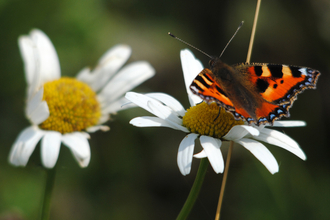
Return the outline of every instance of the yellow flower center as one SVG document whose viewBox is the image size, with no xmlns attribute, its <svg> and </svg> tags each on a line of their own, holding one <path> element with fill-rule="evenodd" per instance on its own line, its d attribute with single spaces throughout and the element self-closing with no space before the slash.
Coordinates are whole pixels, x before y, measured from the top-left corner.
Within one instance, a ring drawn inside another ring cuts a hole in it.
<svg viewBox="0 0 330 220">
<path fill-rule="evenodd" d="M 95 93 L 87 84 L 72 78 L 64 77 L 44 84 L 44 91 L 43 98 L 47 103 L 50 113 L 49 118 L 39 125 L 43 130 L 52 130 L 57 131 L 63 134 L 83 130 L 89 127 L 97 124 L 101 114 L 100 106 Z"/>
<path fill-rule="evenodd" d="M 195 106 L 189 108 L 183 118 L 183 125 L 188 128 L 189 132 L 210 136 L 216 138 L 220 138 L 227 134 L 232 127 L 236 125 L 241 125 L 245 123 L 241 120 L 235 120 L 234 116 L 230 113 L 226 112 L 224 108 L 221 108 L 215 103 L 208 104 L 203 102 Z"/>
</svg>

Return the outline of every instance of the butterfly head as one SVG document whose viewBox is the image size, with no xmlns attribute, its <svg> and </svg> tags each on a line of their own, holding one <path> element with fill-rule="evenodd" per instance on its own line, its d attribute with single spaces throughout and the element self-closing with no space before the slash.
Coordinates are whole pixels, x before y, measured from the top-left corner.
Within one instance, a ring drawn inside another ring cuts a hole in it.
<svg viewBox="0 0 330 220">
<path fill-rule="evenodd" d="M 222 62 L 219 57 L 213 56 L 211 56 L 211 58 L 209 62 L 210 69 L 212 69 L 217 65 L 220 63 L 222 63 Z"/>
</svg>

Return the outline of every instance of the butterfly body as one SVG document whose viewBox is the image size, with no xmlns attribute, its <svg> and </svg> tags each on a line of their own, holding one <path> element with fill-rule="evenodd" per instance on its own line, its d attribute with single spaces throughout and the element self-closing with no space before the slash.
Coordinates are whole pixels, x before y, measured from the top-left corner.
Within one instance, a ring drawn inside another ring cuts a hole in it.
<svg viewBox="0 0 330 220">
<path fill-rule="evenodd" d="M 218 57 L 210 59 L 210 69 L 206 68 L 195 78 L 190 87 L 193 93 L 199 96 L 208 103 L 215 102 L 220 106 L 224 108 L 234 116 L 237 120 L 241 119 L 246 121 L 258 125 L 267 123 L 272 124 L 275 120 L 284 116 L 289 117 L 289 109 L 292 105 L 297 95 L 307 88 L 316 88 L 316 83 L 320 74 L 319 71 L 304 67 L 300 67 L 284 65 L 260 63 L 238 64 L 231 66 L 221 61 Z"/>
</svg>

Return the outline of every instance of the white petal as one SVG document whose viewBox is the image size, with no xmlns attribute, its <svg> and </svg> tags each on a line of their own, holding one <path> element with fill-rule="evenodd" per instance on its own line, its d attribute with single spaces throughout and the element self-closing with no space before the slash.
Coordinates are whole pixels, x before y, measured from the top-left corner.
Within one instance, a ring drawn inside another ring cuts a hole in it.
<svg viewBox="0 0 330 220">
<path fill-rule="evenodd" d="M 102 108 L 102 112 L 106 113 L 107 114 L 115 113 L 119 111 L 125 110 L 131 108 L 136 107 L 138 106 L 134 104 L 128 100 L 124 97 L 123 97 L 119 99 L 109 103 L 102 103 L 101 101 Z"/>
<path fill-rule="evenodd" d="M 80 167 L 84 168 L 88 166 L 90 162 L 90 158 L 91 158 L 90 156 L 86 158 L 81 158 L 79 154 L 76 153 L 78 152 L 72 151 L 73 155 L 80 166 Z M 89 148 L 89 145 L 87 141 L 88 146 Z"/>
<path fill-rule="evenodd" d="M 159 101 L 142 94 L 132 92 L 128 92 L 125 97 L 129 100 L 148 111 L 153 114 L 165 120 L 169 123 L 170 123 L 172 127 L 176 127 L 179 130 L 183 129 L 182 128 L 182 119 L 179 118 L 176 112 L 175 112 L 170 108 L 160 103 Z"/>
<path fill-rule="evenodd" d="M 29 117 L 32 113 L 38 106 L 42 101 L 44 88 L 42 87 L 30 98 L 32 99 L 28 100 L 26 108 L 26 115 Z"/>
<path fill-rule="evenodd" d="M 84 132 L 79 132 L 81 135 L 87 139 L 90 139 L 91 138 L 89 134 L 90 133 Z"/>
<path fill-rule="evenodd" d="M 135 126 L 140 127 L 167 127 L 175 129 L 175 127 L 174 127 L 165 120 L 157 117 L 143 116 L 141 117 L 133 118 L 129 123 Z"/>
<path fill-rule="evenodd" d="M 71 151 L 81 167 L 85 167 L 88 166 L 90 159 L 91 155 L 90 148 L 87 138 L 83 133 L 79 132 L 75 132 L 71 133 L 65 134 L 62 137 L 62 141 Z"/>
<path fill-rule="evenodd" d="M 154 68 L 147 62 L 143 61 L 139 61 L 130 64 L 126 66 L 115 75 L 111 80 L 103 89 L 99 95 L 101 99 L 101 101 L 105 100 L 109 103 L 117 99 L 124 94 L 137 86 L 153 76 L 155 72 Z"/>
<path fill-rule="evenodd" d="M 12 147 L 9 156 L 9 162 L 14 165 L 19 166 L 26 166 L 27 163 L 29 159 L 37 144 L 44 134 L 44 132 L 36 127 L 37 126 L 32 126 L 23 130 L 19 135 Z"/>
<path fill-rule="evenodd" d="M 36 29 L 31 31 L 29 36 L 24 36 L 19 38 L 19 45 L 21 50 L 21 54 L 25 64 L 26 77 L 29 85 L 28 93 L 28 97 L 31 97 L 40 87 L 45 82 L 60 78 L 60 66 L 58 57 L 55 49 L 50 40 L 42 31 Z"/>
<path fill-rule="evenodd" d="M 106 113 L 104 114 L 102 113 L 101 117 L 99 119 L 98 124 L 102 124 L 108 121 L 110 117 L 110 115 Z"/>
<path fill-rule="evenodd" d="M 42 78 L 42 83 L 60 78 L 61 75 L 60 66 L 59 60 L 55 49 L 52 43 L 48 37 L 42 31 L 35 29 L 36 30 L 32 30 L 30 34 L 32 39 L 35 43 L 37 47 L 40 59 L 40 71 Z"/>
<path fill-rule="evenodd" d="M 198 136 L 198 134 L 190 133 L 181 141 L 178 151 L 177 159 L 177 163 L 180 171 L 184 176 L 190 173 L 193 156 L 194 147 L 195 143 L 195 140 Z"/>
<path fill-rule="evenodd" d="M 167 121 L 163 119 L 156 117 L 144 116 L 142 117 L 138 117 L 131 120 L 130 123 L 131 124 L 138 127 L 166 127 L 178 130 L 188 133 L 189 131 L 186 127 L 180 126 L 182 127 L 175 126 Z"/>
<path fill-rule="evenodd" d="M 31 124 L 37 125 L 41 123 L 46 120 L 49 116 L 49 109 L 47 104 L 46 101 L 42 101 L 43 95 L 43 87 L 41 87 L 38 92 L 35 93 L 29 101 L 28 99 L 26 110 L 26 115 L 28 119 L 33 123 Z"/>
<path fill-rule="evenodd" d="M 190 88 L 189 88 L 195 77 L 203 70 L 203 66 L 199 60 L 195 58 L 193 54 L 190 50 L 186 49 L 182 50 L 181 50 L 180 54 L 182 67 L 183 71 L 186 88 L 186 89 L 190 103 L 191 106 L 194 106 L 199 103 L 202 102 L 202 99 L 195 95 L 191 92 Z"/>
<path fill-rule="evenodd" d="M 174 125 L 182 125 L 182 119 L 178 117 L 178 115 L 170 108 L 157 101 L 150 101 L 147 103 L 150 110 L 157 116 L 170 122 L 173 122 Z"/>
<path fill-rule="evenodd" d="M 150 101 L 157 101 L 145 95 L 133 92 L 127 92 L 125 96 L 125 98 L 137 105 L 146 110 L 150 112 L 151 113 L 153 113 L 149 108 L 147 103 Z"/>
<path fill-rule="evenodd" d="M 306 126 L 306 122 L 302 121 L 275 121 L 273 125 L 273 127 L 299 127 Z"/>
<path fill-rule="evenodd" d="M 62 134 L 56 131 L 46 131 L 44 136 L 41 142 L 41 157 L 44 167 L 49 168 L 53 168 L 57 161 L 60 150 L 61 140 L 61 135 Z"/>
<path fill-rule="evenodd" d="M 216 139 L 211 137 L 202 135 L 200 138 L 200 141 L 203 148 L 205 152 L 212 167 L 216 173 L 222 173 L 224 169 L 224 163 L 222 154 L 220 150 L 221 143 L 222 143 L 220 139 Z"/>
<path fill-rule="evenodd" d="M 186 112 L 186 111 L 179 101 L 177 100 L 173 97 L 167 94 L 163 93 L 148 93 L 144 95 L 146 95 L 153 98 L 158 100 L 165 104 L 167 106 L 173 109 L 173 111 L 177 112 L 180 116 L 184 116 Z"/>
<path fill-rule="evenodd" d="M 28 85 L 31 85 L 34 79 L 37 72 L 37 64 L 38 66 L 37 57 L 37 50 L 36 46 L 32 40 L 29 36 L 20 36 L 18 40 L 19 47 L 24 64 L 25 74 Z"/>
<path fill-rule="evenodd" d="M 127 61 L 131 54 L 131 48 L 127 45 L 116 45 L 107 51 L 100 59 L 95 69 L 91 72 L 86 68 L 81 71 L 77 76 L 77 79 L 87 83 L 96 92 L 103 88 L 107 84 L 109 80 L 121 67 Z"/>
<path fill-rule="evenodd" d="M 94 79 L 96 74 L 92 74 L 91 71 L 92 70 L 88 67 L 86 67 L 84 68 L 78 72 L 77 76 L 76 74 L 76 79 L 80 81 L 84 82 L 90 86 L 94 81 L 96 79 Z M 96 91 L 95 89 L 94 91 Z"/>
<path fill-rule="evenodd" d="M 119 44 L 114 46 L 104 53 L 100 59 L 99 58 L 98 64 L 101 66 L 105 66 L 110 65 L 110 62 L 119 62 L 123 63 L 119 66 L 121 66 L 127 61 L 131 54 L 131 49 L 129 45 L 121 44 Z M 111 63 L 111 66 L 115 64 L 113 63 Z"/>
<path fill-rule="evenodd" d="M 103 125 L 97 125 L 95 126 L 89 127 L 85 130 L 88 131 L 86 132 L 93 133 L 97 131 L 100 130 L 106 132 L 104 131 L 108 131 L 111 129 L 107 126 Z"/>
<path fill-rule="evenodd" d="M 278 164 L 276 160 L 269 150 L 262 144 L 261 143 L 254 140 L 244 138 L 242 139 L 233 141 L 240 144 L 252 153 L 272 174 L 278 172 L 279 168 Z"/>
<path fill-rule="evenodd" d="M 240 139 L 247 135 L 248 134 L 250 134 L 254 136 L 258 136 L 259 134 L 259 130 L 251 126 L 245 125 L 237 125 L 233 127 L 223 138 L 227 140 L 235 140 Z"/>
<path fill-rule="evenodd" d="M 203 149 L 202 151 L 194 155 L 194 157 L 199 159 L 207 157 L 207 155 L 205 151 Z"/>
<path fill-rule="evenodd" d="M 265 128 L 260 131 L 260 135 L 259 136 L 255 136 L 252 138 L 274 145 L 278 146 L 294 154 L 300 158 L 304 160 L 306 159 L 306 155 L 304 153 L 300 148 L 296 141 L 295 141 L 291 138 L 285 134 L 275 130 Z"/>
<path fill-rule="evenodd" d="M 28 119 L 33 123 L 31 124 L 37 125 L 41 124 L 43 122 L 48 118 L 50 114 L 48 106 L 46 102 L 47 101 L 44 101 L 40 103 L 39 104 L 35 110 L 28 116 L 27 115 Z"/>
</svg>

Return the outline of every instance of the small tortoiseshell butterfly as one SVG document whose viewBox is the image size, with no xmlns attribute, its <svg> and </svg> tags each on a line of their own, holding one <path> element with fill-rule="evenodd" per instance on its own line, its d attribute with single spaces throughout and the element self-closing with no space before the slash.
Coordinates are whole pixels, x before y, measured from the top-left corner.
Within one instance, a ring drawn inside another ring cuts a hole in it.
<svg viewBox="0 0 330 220">
<path fill-rule="evenodd" d="M 298 94 L 304 90 L 310 88 L 315 89 L 317 80 L 320 74 L 319 71 L 305 67 L 301 67 L 285 65 L 258 63 L 246 63 L 230 66 L 222 62 L 218 57 L 214 57 L 209 61 L 210 69 L 206 68 L 198 74 L 198 75 L 193 81 L 190 87 L 191 91 L 208 103 L 215 101 L 219 106 L 224 108 L 234 116 L 237 120 L 242 119 L 250 123 L 254 123 L 257 125 L 268 123 L 272 124 L 275 120 L 284 116 L 289 117 L 289 109 L 292 105 Z"/>
<path fill-rule="evenodd" d="M 215 102 L 233 115 L 236 120 L 245 120 L 250 124 L 254 123 L 257 125 L 268 123 L 272 125 L 275 120 L 281 118 L 282 116 L 289 117 L 289 109 L 297 98 L 297 95 L 306 89 L 310 88 L 315 89 L 317 80 L 320 75 L 319 71 L 305 67 L 292 66 L 288 65 L 260 63 L 244 63 L 231 66 L 221 61 L 219 57 L 212 57 L 190 44 L 178 38 L 169 32 L 168 34 L 174 38 L 190 46 L 211 58 L 209 63 L 210 69 L 206 68 L 202 70 L 194 80 L 190 86 L 191 91 L 203 99 L 207 103 Z M 220 57 L 243 23 L 242 21 L 239 27 L 222 52 Z"/>
</svg>

